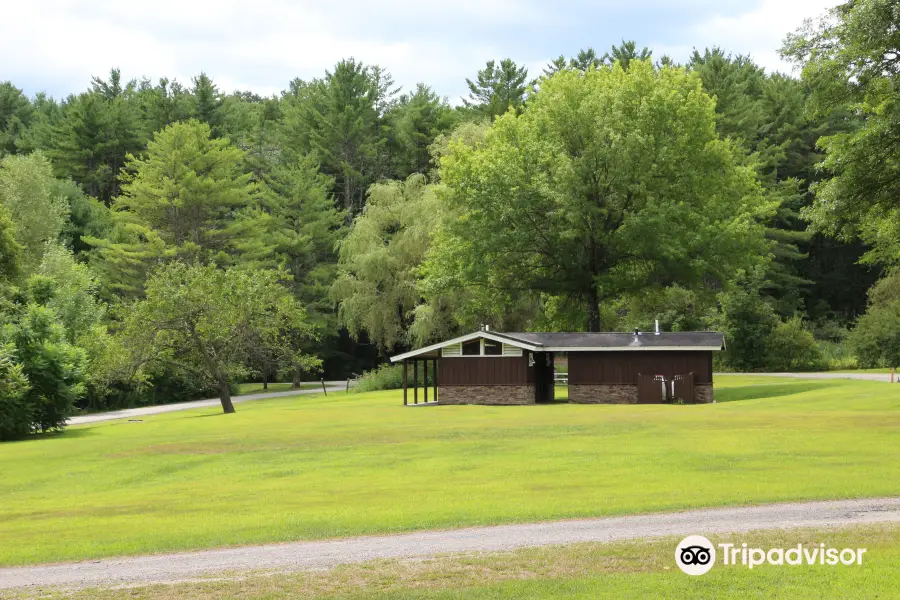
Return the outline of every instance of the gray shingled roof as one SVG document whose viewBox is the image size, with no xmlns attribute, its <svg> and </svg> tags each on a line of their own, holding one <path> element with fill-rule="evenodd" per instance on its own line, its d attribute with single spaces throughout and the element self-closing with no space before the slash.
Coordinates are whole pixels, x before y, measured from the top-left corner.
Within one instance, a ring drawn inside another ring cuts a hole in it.
<svg viewBox="0 0 900 600">
<path fill-rule="evenodd" d="M 722 348 L 724 344 L 724 334 L 716 332 L 662 332 L 658 334 L 651 332 L 642 332 L 638 335 L 631 333 L 600 333 L 562 332 L 558 333 L 504 332 L 493 332 L 498 335 L 545 347 L 564 348 L 626 348 L 681 347 L 713 347 Z"/>
</svg>

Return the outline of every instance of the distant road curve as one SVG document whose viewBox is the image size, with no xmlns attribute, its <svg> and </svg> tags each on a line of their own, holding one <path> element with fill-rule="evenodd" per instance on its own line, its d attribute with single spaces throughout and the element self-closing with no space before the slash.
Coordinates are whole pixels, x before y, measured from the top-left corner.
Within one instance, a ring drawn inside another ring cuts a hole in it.
<svg viewBox="0 0 900 600">
<path fill-rule="evenodd" d="M 208 399 L 128 409 L 71 417 L 67 421 L 67 425 L 77 425 L 112 420 L 138 417 L 190 409 L 220 405 L 220 398 Z M 233 403 L 306 394 L 322 393 L 321 387 L 313 389 L 306 389 L 277 392 L 271 392 L 232 396 Z M 326 390 L 330 392 L 343 391 L 346 386 L 346 381 L 326 381 Z"/>
<path fill-rule="evenodd" d="M 813 379 L 852 379 L 876 381 L 890 382 L 890 374 L 882 373 L 852 373 L 830 372 L 812 372 L 806 373 L 800 372 L 798 373 L 716 373 L 713 375 L 741 375 L 792 378 Z"/>
</svg>

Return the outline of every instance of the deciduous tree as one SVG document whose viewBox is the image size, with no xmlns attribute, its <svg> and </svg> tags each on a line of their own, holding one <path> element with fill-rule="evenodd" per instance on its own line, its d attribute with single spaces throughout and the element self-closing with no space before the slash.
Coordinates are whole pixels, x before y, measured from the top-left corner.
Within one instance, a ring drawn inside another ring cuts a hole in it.
<svg viewBox="0 0 900 600">
<path fill-rule="evenodd" d="M 138 301 L 129 308 L 123 327 L 123 334 L 136 361 L 144 363 L 158 362 L 189 373 L 198 380 L 218 389 L 224 413 L 234 413 L 230 386 L 250 371 L 250 346 L 263 345 L 281 353 L 290 364 L 312 369 L 318 364 L 317 358 L 297 352 L 292 345 L 293 341 L 310 335 L 310 328 L 305 322 L 305 314 L 286 288 L 279 283 L 279 273 L 268 270 L 235 268 L 224 270 L 212 265 L 187 264 L 174 262 L 157 270 L 147 282 L 145 299 Z"/>
<path fill-rule="evenodd" d="M 442 197 L 461 218 L 449 221 L 427 263 L 428 277 L 442 288 L 467 287 L 485 290 L 500 301 L 511 296 L 545 293 L 581 302 L 588 331 L 600 331 L 600 302 L 624 293 L 655 290 L 674 284 L 712 294 L 726 286 L 737 268 L 762 261 L 768 253 L 758 221 L 774 208 L 764 198 L 752 168 L 739 165 L 730 148 L 715 132 L 714 103 L 702 90 L 699 79 L 679 69 L 655 69 L 647 62 L 634 62 L 627 72 L 618 66 L 581 73 L 565 70 L 543 81 L 541 89 L 520 118 L 510 113 L 498 118 L 484 143 L 475 148 L 457 144 L 441 162 L 441 180 L 447 191 Z"/>
<path fill-rule="evenodd" d="M 47 244 L 58 242 L 68 219 L 69 208 L 65 198 L 58 194 L 50 163 L 40 152 L 29 155 L 10 155 L 0 161 L 0 203 L 5 206 L 15 226 L 15 237 L 22 249 L 21 268 L 26 275 L 35 272 L 41 261 Z"/>
</svg>

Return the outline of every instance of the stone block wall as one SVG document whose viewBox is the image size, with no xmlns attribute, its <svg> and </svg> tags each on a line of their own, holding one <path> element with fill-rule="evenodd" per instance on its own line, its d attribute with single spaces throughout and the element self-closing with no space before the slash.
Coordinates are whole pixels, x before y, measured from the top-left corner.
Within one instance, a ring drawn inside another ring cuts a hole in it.
<svg viewBox="0 0 900 600">
<path fill-rule="evenodd" d="M 463 404 L 498 405 L 516 405 L 535 404 L 535 389 L 533 385 L 493 385 L 489 386 L 463 385 L 439 386 L 438 404 L 458 405 Z"/>
<path fill-rule="evenodd" d="M 694 391 L 695 403 L 711 403 L 714 401 L 713 390 L 713 384 L 699 385 L 695 384 Z"/>
<path fill-rule="evenodd" d="M 636 404 L 638 400 L 638 392 L 637 385 L 629 384 L 569 384 L 568 389 L 569 403 L 594 403 L 617 404 Z"/>
</svg>

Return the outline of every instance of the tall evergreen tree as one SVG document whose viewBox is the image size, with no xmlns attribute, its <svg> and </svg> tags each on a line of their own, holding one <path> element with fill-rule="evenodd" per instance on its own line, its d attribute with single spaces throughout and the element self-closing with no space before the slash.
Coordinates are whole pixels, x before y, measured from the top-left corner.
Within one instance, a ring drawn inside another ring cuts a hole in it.
<svg viewBox="0 0 900 600">
<path fill-rule="evenodd" d="M 244 172 L 244 153 L 224 139 L 212 139 L 209 125 L 192 120 L 171 125 L 154 136 L 142 158 L 130 155 L 121 194 L 112 206 L 119 228 L 110 239 L 85 238 L 87 242 L 97 247 L 108 284 L 133 291 L 138 289 L 149 268 L 155 263 L 177 255 L 192 259 L 229 264 L 237 260 L 268 260 L 272 251 L 264 237 L 265 218 L 256 208 L 258 191 L 249 174 Z"/>
<path fill-rule="evenodd" d="M 393 161 L 392 176 L 397 179 L 404 179 L 414 173 L 427 173 L 431 166 L 431 157 L 428 150 L 438 136 L 449 131 L 453 126 L 455 118 L 454 113 L 450 106 L 427 86 L 419 83 L 413 93 L 401 95 L 390 114 L 392 137 L 394 148 L 392 155 Z"/>
<path fill-rule="evenodd" d="M 327 72 L 324 80 L 318 80 L 297 89 L 302 98 L 289 103 L 290 112 L 287 118 L 286 145 L 298 154 L 314 153 L 324 173 L 335 180 L 335 197 L 349 216 L 363 209 L 367 187 L 389 173 L 388 140 L 389 131 L 386 115 L 393 103 L 396 90 L 389 74 L 377 66 L 367 66 L 349 58 L 338 63 L 333 72 Z"/>
<path fill-rule="evenodd" d="M 469 89 L 469 98 L 463 98 L 464 105 L 483 116 L 493 118 L 505 113 L 510 109 L 520 112 L 525 103 L 527 83 L 527 70 L 525 66 L 520 66 L 508 58 L 500 61 L 499 66 L 493 59 L 487 62 L 485 68 L 479 71 L 475 80 L 465 79 Z"/>
<path fill-rule="evenodd" d="M 111 79 L 105 92 L 99 85 L 97 90 L 69 98 L 64 108 L 61 122 L 54 128 L 48 152 L 58 176 L 72 179 L 82 185 L 87 193 L 108 204 L 119 194 L 119 175 L 128 155 L 137 153 L 144 147 L 145 141 L 137 112 L 131 102 L 121 93 L 110 98 L 119 85 Z"/>
<path fill-rule="evenodd" d="M 27 129 L 31 121 L 34 110 L 32 104 L 19 88 L 17 88 L 8 82 L 0 82 L 0 159 L 6 154 L 11 154 L 17 152 L 17 141 Z"/>
<path fill-rule="evenodd" d="M 154 133 L 177 121 L 187 120 L 192 113 L 193 105 L 191 94 L 178 82 L 164 78 L 160 78 L 157 84 L 153 85 L 149 80 L 142 80 L 138 86 L 136 93 L 136 101 L 143 117 L 145 133 L 148 138 Z"/>
<path fill-rule="evenodd" d="M 213 137 L 219 137 L 222 132 L 223 118 L 222 109 L 224 101 L 223 95 L 214 83 L 204 72 L 193 78 L 191 110 L 191 117 L 208 125 Z"/>
<path fill-rule="evenodd" d="M 611 65 L 618 62 L 624 70 L 628 70 L 632 61 L 639 60 L 650 60 L 652 53 L 650 49 L 645 46 L 638 51 L 635 40 L 623 40 L 619 46 L 613 45 L 610 51 L 603 56 L 601 60 L 605 63 Z M 590 58 L 594 60 L 593 51 L 589 49 L 590 53 Z M 579 60 L 584 61 L 579 54 Z M 583 68 L 580 70 L 587 70 Z"/>
</svg>

